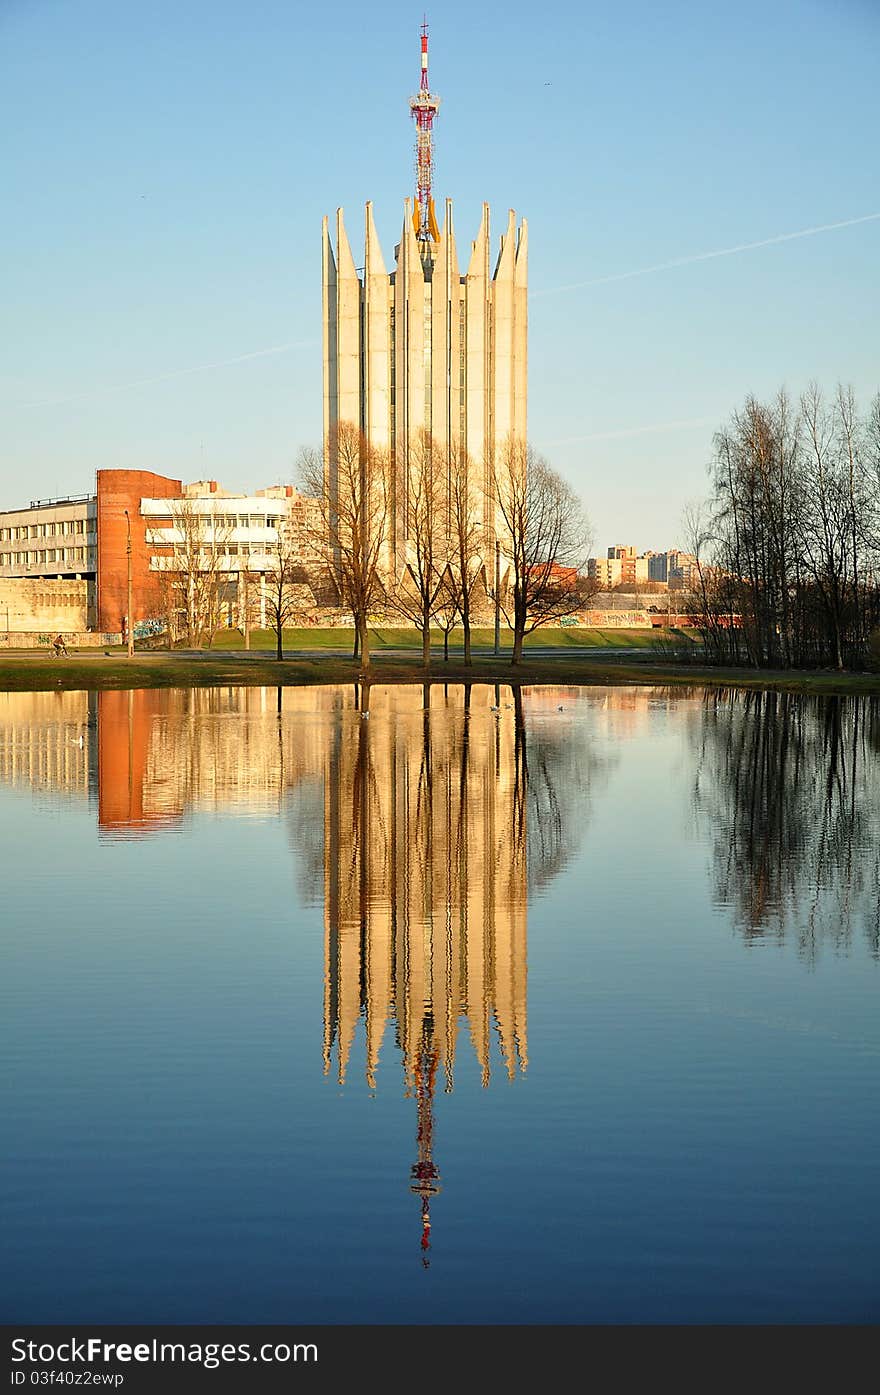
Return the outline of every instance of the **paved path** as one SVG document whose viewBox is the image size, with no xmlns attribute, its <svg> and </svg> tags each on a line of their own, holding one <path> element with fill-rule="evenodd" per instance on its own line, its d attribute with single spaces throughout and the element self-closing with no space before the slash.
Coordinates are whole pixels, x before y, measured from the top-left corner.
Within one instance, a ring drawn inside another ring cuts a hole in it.
<svg viewBox="0 0 880 1395">
<path fill-rule="evenodd" d="M 547 658 L 563 658 L 571 660 L 598 661 L 615 658 L 657 663 L 667 657 L 647 646 L 621 647 L 537 646 L 527 646 L 523 660 Z M 263 662 L 274 658 L 274 649 L 247 650 L 222 648 L 206 650 L 174 650 L 174 654 L 188 659 L 209 661 L 230 658 Z M 284 660 L 316 660 L 322 657 L 335 658 L 352 658 L 352 647 L 300 649 L 284 647 Z M 421 651 L 412 647 L 389 648 L 371 648 L 371 658 L 419 658 Z M 471 651 L 474 659 L 484 660 L 496 658 L 493 649 L 475 648 Z M 435 646 L 432 649 L 432 663 L 443 663 L 442 650 Z M 450 651 L 450 660 L 460 662 L 464 656 L 459 648 Z M 503 660 L 510 657 L 510 649 L 502 649 L 498 657 Z"/>
</svg>

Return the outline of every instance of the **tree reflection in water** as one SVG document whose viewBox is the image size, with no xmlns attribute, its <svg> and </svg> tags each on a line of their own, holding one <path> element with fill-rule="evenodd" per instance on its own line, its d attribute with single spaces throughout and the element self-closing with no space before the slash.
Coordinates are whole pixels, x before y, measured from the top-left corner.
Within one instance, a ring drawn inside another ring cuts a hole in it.
<svg viewBox="0 0 880 1395">
<path fill-rule="evenodd" d="M 737 926 L 747 938 L 797 934 L 799 952 L 812 961 L 824 943 L 846 953 L 855 933 L 864 933 L 875 956 L 880 948 L 880 856 L 876 836 L 880 702 L 870 697 L 813 697 L 775 692 L 717 693 L 707 695 L 700 713 L 694 795 L 696 814 L 712 832 L 714 890 L 719 903 L 734 909 Z"/>
</svg>

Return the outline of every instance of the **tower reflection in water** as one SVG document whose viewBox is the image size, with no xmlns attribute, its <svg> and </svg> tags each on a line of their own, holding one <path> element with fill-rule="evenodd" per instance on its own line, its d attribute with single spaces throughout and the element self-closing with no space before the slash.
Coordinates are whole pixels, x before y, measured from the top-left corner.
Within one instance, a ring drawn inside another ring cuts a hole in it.
<svg viewBox="0 0 880 1395">
<path fill-rule="evenodd" d="M 417 1158 L 411 1169 L 411 1190 L 421 1199 L 422 1249 L 427 1259 L 431 1224 L 430 1203 L 441 1187 L 434 1155 L 434 1098 L 438 1078 L 452 1091 L 459 1026 L 465 1021 L 485 1086 L 490 1083 L 493 1028 L 505 1073 L 512 1078 L 527 1067 L 527 883 L 524 727 L 520 705 L 493 688 L 378 687 L 358 695 L 362 708 L 334 728 L 325 789 L 325 1010 L 324 1069 L 344 1082 L 357 1024 L 365 1020 L 365 1079 L 374 1088 L 379 1055 L 391 1018 L 402 1057 L 405 1087 L 417 1104 Z"/>
<path fill-rule="evenodd" d="M 363 1021 L 366 1085 L 376 1089 L 380 1051 L 391 1026 L 402 1060 L 406 1093 L 417 1103 L 417 1144 L 409 1184 L 421 1203 L 423 1251 L 429 1251 L 432 1200 L 441 1186 L 434 1151 L 434 1109 L 437 1086 L 452 1091 L 459 1034 L 467 1032 L 484 1087 L 499 1068 L 511 1079 L 527 1069 L 527 890 L 546 882 L 571 855 L 583 824 L 589 785 L 600 767 L 582 723 L 533 736 L 531 770 L 521 696 L 508 688 L 404 685 L 382 687 L 240 688 L 0 695 L 0 780 L 42 797 L 85 798 L 96 811 L 99 836 L 109 841 L 173 834 L 194 814 L 233 810 L 238 817 L 285 815 L 297 847 L 300 876 L 324 903 L 324 1071 L 344 1083 L 358 1026 Z M 555 711 L 561 692 L 547 688 L 529 693 L 529 714 Z"/>
</svg>

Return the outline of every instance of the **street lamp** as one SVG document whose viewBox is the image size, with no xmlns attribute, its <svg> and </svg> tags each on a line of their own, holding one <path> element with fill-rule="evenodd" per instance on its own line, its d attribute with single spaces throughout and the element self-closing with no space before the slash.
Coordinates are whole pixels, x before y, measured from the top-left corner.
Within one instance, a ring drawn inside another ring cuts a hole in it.
<svg viewBox="0 0 880 1395">
<path fill-rule="evenodd" d="M 500 542 L 496 538 L 495 545 L 494 614 L 494 652 L 497 657 L 500 653 Z"/>
<path fill-rule="evenodd" d="M 132 611 L 132 561 L 131 524 L 129 512 L 126 508 L 125 513 L 127 528 L 127 614 L 126 619 L 127 651 L 129 659 L 134 656 L 134 641 Z"/>
</svg>

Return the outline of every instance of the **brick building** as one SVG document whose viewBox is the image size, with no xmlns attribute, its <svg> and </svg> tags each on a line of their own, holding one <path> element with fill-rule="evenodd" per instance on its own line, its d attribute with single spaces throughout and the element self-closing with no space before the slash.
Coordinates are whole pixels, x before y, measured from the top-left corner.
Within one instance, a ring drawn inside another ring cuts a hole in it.
<svg viewBox="0 0 880 1395">
<path fill-rule="evenodd" d="M 306 550 L 305 534 L 317 524 L 317 503 L 290 486 L 273 486 L 250 495 L 229 493 L 212 480 L 188 483 L 146 470 L 98 469 L 94 493 L 53 500 L 35 500 L 27 507 L 0 512 L 0 582 L 9 638 L 52 627 L 71 634 L 91 629 L 111 636 L 127 632 L 129 541 L 131 549 L 133 623 L 164 619 L 168 604 L 166 577 L 174 567 L 184 515 L 199 531 L 200 544 L 222 576 L 231 624 L 243 575 L 257 580 L 272 564 L 272 550 L 284 525 Z"/>
</svg>

